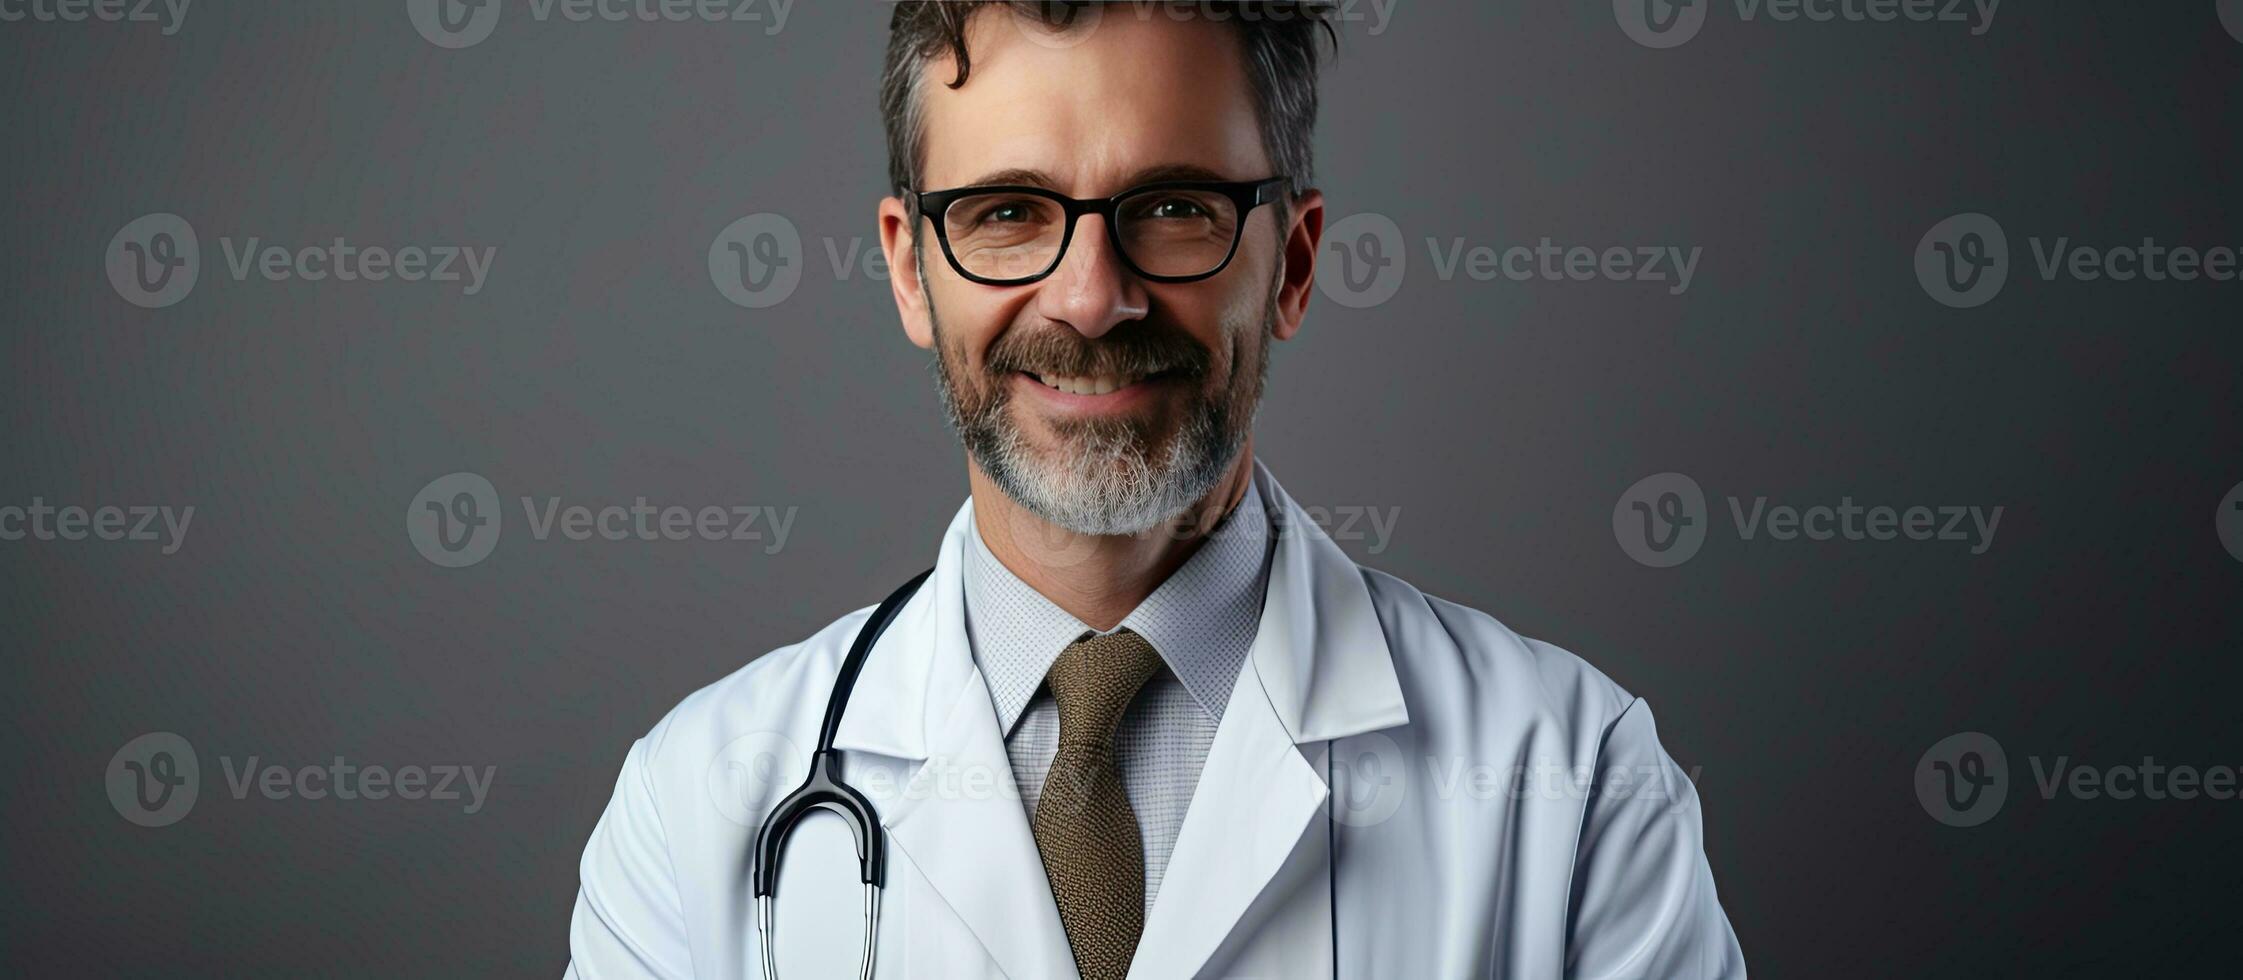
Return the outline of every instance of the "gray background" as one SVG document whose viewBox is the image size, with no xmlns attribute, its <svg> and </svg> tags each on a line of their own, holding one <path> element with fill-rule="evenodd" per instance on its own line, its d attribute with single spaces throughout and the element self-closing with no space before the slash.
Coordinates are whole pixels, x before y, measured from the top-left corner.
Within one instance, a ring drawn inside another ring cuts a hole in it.
<svg viewBox="0 0 2243 980">
<path fill-rule="evenodd" d="M 0 957 L 11 976 L 555 976 L 563 966 L 577 860 L 627 746 L 684 694 L 878 596 L 920 567 L 965 491 L 960 453 L 939 422 L 924 355 L 902 338 L 883 282 L 833 274 L 823 243 L 871 235 L 884 164 L 872 94 L 888 7 L 872 0 L 802 1 L 775 38 L 760 24 L 539 23 L 515 0 L 488 41 L 447 51 L 416 35 L 402 3 L 198 3 L 176 37 L 137 24 L 0 23 L 5 230 L 0 239 L 0 502 L 195 506 L 180 553 L 137 542 L 0 541 L 0 699 L 11 744 Z M 1357 557 L 1580 653 L 1654 704 L 1668 750 L 1699 773 L 1712 866 L 1756 976 L 2105 975 L 2227 966 L 2241 801 L 2041 798 L 2025 761 L 2243 765 L 2229 663 L 2243 645 L 2243 565 L 2221 548 L 2210 515 L 2243 476 L 2238 283 L 2042 282 L 2025 241 L 2243 245 L 2243 49 L 2204 2 L 2004 4 L 1984 37 L 1959 24 L 1747 22 L 1723 2 L 1690 44 L 1653 51 L 1628 40 L 1609 5 L 1400 2 L 1383 33 L 1354 22 L 1325 84 L 1319 174 L 1336 217 L 1369 210 L 1393 218 L 1410 244 L 1409 277 L 1391 302 L 1358 311 L 1319 298 L 1300 340 L 1278 350 L 1258 448 L 1305 505 L 1395 509 L 1392 539 L 1343 541 Z M 479 296 L 446 284 L 234 281 L 218 239 L 321 243 L 341 234 L 355 245 L 462 243 L 499 249 Z M 1727 499 L 2006 507 L 1987 554 L 1954 543 L 1741 541 L 1725 515 Z M 1639 282 L 1440 282 L 1423 239 L 1703 247 L 1690 292 Z M 533 540 L 521 496 L 543 501 L 798 507 L 787 543 Z M 340 754 L 355 764 L 496 766 L 488 803 L 232 798 L 219 759 L 319 765 Z M 1972 311 L 1935 304 L 1913 276 L 1916 241 L 1938 220 L 1976 210 L 2003 223 L 2016 264 L 2001 296 Z M 480 565 L 441 569 L 414 550 L 402 517 L 424 483 L 463 469 L 489 477 L 506 503 L 504 539 Z M 184 303 L 152 311 L 124 303 L 102 272 L 112 234 L 147 212 L 177 212 L 201 235 L 202 278 Z M 1640 566 L 1614 540 L 1612 508 L 1637 479 L 1666 470 L 1691 474 L 1711 498 L 1713 534 L 1680 568 Z M 719 229 L 750 212 L 786 214 L 806 241 L 801 286 L 777 307 L 744 310 L 713 288 L 705 256 Z M 181 823 L 142 829 L 110 806 L 104 768 L 127 740 L 157 730 L 186 736 L 202 763 L 200 801 Z M 1967 830 L 1932 820 L 1911 789 L 1920 755 L 1961 730 L 1999 738 L 2012 768 L 2005 809 Z"/>
</svg>

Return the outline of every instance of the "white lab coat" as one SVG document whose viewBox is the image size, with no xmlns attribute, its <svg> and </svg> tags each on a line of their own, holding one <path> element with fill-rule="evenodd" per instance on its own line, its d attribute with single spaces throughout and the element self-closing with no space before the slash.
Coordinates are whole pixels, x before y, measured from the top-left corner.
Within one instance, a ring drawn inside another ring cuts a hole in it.
<svg viewBox="0 0 2243 980">
<path fill-rule="evenodd" d="M 1703 851 L 1699 805 L 1691 784 L 1659 744 L 1648 707 L 1576 657 L 1351 560 L 1313 524 L 1257 460 L 1258 485 L 1273 520 L 1284 520 L 1259 631 L 1230 698 L 1146 921 L 1130 978 L 1184 978 L 1743 977 L 1744 965 Z M 971 501 L 950 524 L 933 573 L 871 651 L 836 739 L 847 779 L 876 804 L 889 846 L 876 976 L 1069 980 L 1077 976 L 963 620 L 962 551 Z M 586 845 L 570 935 L 572 979 L 761 977 L 748 863 L 758 823 L 803 776 L 833 679 L 868 606 L 686 698 L 627 751 L 612 799 Z M 864 918 L 853 848 L 839 818 L 813 810 L 791 838 L 775 900 L 780 974 L 790 980 L 856 976 Z"/>
</svg>

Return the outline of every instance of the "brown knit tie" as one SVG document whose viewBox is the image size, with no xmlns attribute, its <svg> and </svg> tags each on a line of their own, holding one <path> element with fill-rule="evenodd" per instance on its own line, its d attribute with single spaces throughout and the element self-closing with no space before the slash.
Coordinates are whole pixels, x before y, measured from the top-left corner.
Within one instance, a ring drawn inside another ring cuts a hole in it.
<svg viewBox="0 0 2243 980">
<path fill-rule="evenodd" d="M 1126 975 L 1143 928 L 1145 869 L 1139 824 L 1125 794 L 1113 747 L 1114 731 L 1139 688 L 1161 667 L 1162 660 L 1147 640 L 1130 630 L 1121 630 L 1109 635 L 1093 635 L 1068 646 L 1052 665 L 1046 679 L 1061 714 L 1058 745 L 1033 815 L 1033 832 L 1076 964 L 1083 980 L 1122 980 Z"/>
</svg>

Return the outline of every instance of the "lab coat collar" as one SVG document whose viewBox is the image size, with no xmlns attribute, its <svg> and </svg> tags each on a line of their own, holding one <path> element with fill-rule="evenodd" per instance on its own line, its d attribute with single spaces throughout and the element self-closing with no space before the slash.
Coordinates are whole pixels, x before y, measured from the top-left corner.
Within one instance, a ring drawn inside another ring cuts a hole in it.
<svg viewBox="0 0 2243 980">
<path fill-rule="evenodd" d="M 1407 723 L 1408 716 L 1386 638 L 1359 567 L 1324 533 L 1256 457 L 1256 484 L 1278 542 L 1272 559 L 1267 594 L 1249 662 L 1283 728 L 1295 744 L 1318 742 Z M 973 663 L 964 618 L 963 575 L 965 535 L 974 533 L 970 498 L 959 508 L 942 540 L 932 576 L 903 608 L 869 655 L 836 735 L 835 747 L 913 760 L 924 759 L 965 683 L 985 683 Z"/>
<path fill-rule="evenodd" d="M 1256 460 L 1256 483 L 1277 537 L 1259 629 L 1212 744 L 1131 969 L 1133 979 L 1196 976 L 1242 923 L 1253 920 L 1260 895 L 1293 892 L 1305 869 L 1322 867 L 1323 855 L 1306 856 L 1331 790 L 1301 745 L 1405 723 L 1407 716 L 1388 645 L 1361 573 Z M 963 560 L 972 523 L 969 499 L 943 538 L 934 572 L 873 647 L 837 733 L 835 747 L 921 761 L 900 800 L 881 806 L 881 820 L 902 859 L 910 863 L 979 941 L 1005 975 L 1071 980 L 1077 975 L 1027 817 L 1021 805 L 988 687 L 973 660 L 964 621 Z M 957 792 L 952 772 L 982 776 L 997 792 Z M 1313 921 L 1329 922 L 1329 897 L 1311 904 Z"/>
<path fill-rule="evenodd" d="M 1405 724 L 1408 714 L 1386 636 L 1362 572 L 1291 497 L 1257 458 L 1255 465 L 1266 508 L 1279 539 L 1273 559 L 1262 621 L 1250 656 L 1275 712 L 1296 744 L 1320 742 Z"/>
</svg>

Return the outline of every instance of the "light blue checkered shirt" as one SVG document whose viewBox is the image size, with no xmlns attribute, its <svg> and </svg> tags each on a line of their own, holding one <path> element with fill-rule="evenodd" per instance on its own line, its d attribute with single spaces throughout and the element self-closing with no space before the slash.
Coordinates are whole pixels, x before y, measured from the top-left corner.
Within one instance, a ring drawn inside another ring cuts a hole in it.
<svg viewBox="0 0 2243 980">
<path fill-rule="evenodd" d="M 1114 628 L 1138 632 L 1160 653 L 1166 667 L 1143 686 L 1123 717 L 1116 735 L 1116 758 L 1144 843 L 1147 910 L 1157 891 L 1219 722 L 1260 623 L 1272 540 L 1258 487 L 1251 482 L 1242 498 L 1193 555 Z M 1095 632 L 1018 578 L 991 553 L 974 527 L 963 565 L 968 633 L 975 661 L 988 684 L 1015 778 L 1031 820 L 1058 741 L 1059 717 L 1056 703 L 1042 682 L 1064 647 Z"/>
</svg>

